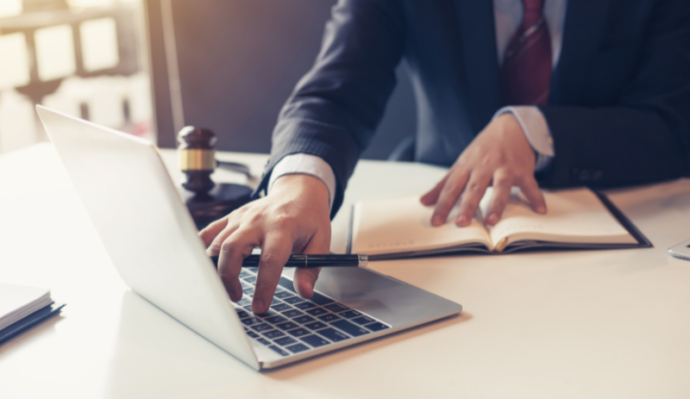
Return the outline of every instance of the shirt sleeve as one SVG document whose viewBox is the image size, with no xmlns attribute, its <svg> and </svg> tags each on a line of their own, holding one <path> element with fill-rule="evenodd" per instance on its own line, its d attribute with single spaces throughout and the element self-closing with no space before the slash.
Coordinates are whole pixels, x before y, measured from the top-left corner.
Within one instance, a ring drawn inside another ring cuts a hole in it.
<svg viewBox="0 0 690 399">
<path fill-rule="evenodd" d="M 312 176 L 322 181 L 327 187 L 329 194 L 329 211 L 333 206 L 333 201 L 336 188 L 336 180 L 335 175 L 330 165 L 321 158 L 314 155 L 301 153 L 284 156 L 277 164 L 272 171 L 267 190 L 268 193 L 272 186 L 277 179 L 285 175 L 304 174 Z"/>
<path fill-rule="evenodd" d="M 555 156 L 552 136 L 545 118 L 537 106 L 508 106 L 502 108 L 494 115 L 494 119 L 499 116 L 506 113 L 510 113 L 514 115 L 521 127 L 527 139 L 537 156 L 535 167 L 535 171 L 541 171 L 547 168 Z"/>
</svg>

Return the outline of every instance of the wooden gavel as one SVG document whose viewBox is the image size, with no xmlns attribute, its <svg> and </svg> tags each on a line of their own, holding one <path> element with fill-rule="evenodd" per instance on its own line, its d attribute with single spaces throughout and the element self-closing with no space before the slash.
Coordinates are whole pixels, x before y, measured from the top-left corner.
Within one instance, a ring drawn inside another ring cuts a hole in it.
<svg viewBox="0 0 690 399">
<path fill-rule="evenodd" d="M 209 192 L 215 185 L 211 177 L 216 167 L 219 167 L 243 174 L 251 178 L 249 168 L 245 165 L 233 162 L 217 161 L 215 157 L 215 146 L 217 141 L 217 137 L 210 129 L 198 128 L 191 126 L 187 126 L 180 131 L 178 135 L 178 149 L 180 160 L 180 169 L 185 175 L 182 185 L 186 190 L 199 194 L 204 194 Z"/>
</svg>

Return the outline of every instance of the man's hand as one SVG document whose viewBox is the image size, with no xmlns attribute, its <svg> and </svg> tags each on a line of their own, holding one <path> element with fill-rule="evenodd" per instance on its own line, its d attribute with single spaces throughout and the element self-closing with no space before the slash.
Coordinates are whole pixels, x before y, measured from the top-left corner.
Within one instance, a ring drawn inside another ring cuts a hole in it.
<svg viewBox="0 0 690 399">
<path fill-rule="evenodd" d="M 329 252 L 331 233 L 328 189 L 319 179 L 306 175 L 286 175 L 276 180 L 266 197 L 250 203 L 208 226 L 200 234 L 210 256 L 219 256 L 218 272 L 232 300 L 239 301 L 242 297 L 242 289 L 238 277 L 240 273 L 243 259 L 250 255 L 254 247 L 261 247 L 262 250 L 252 306 L 254 313 L 261 314 L 266 312 L 270 305 L 284 265 L 291 254 L 324 254 Z M 313 294 L 313 288 L 319 273 L 319 269 L 296 269 L 294 277 L 295 288 L 302 297 L 310 298 Z"/>
<path fill-rule="evenodd" d="M 437 226 L 444 224 L 452 208 L 461 196 L 459 213 L 454 223 L 461 227 L 469 225 L 488 186 L 493 185 L 495 191 L 485 219 L 489 225 L 494 225 L 499 221 L 508 201 L 512 186 L 518 186 L 530 201 L 534 210 L 539 213 L 546 213 L 546 205 L 533 174 L 535 166 L 535 154 L 518 122 L 512 114 L 506 113 L 493 120 L 474 140 L 463 152 L 445 177 L 431 190 L 422 196 L 420 200 L 424 205 L 436 205 L 431 224 Z"/>
</svg>

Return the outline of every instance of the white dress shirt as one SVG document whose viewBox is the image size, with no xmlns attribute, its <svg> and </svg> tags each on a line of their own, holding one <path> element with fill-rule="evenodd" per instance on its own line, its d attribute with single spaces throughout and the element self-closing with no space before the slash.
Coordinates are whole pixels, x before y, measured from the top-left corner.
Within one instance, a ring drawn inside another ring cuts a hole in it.
<svg viewBox="0 0 690 399">
<path fill-rule="evenodd" d="M 537 106 L 507 106 L 497 111 L 494 118 L 505 113 L 512 113 L 518 121 L 530 144 L 537 155 L 535 170 L 538 171 L 546 168 L 555 155 L 553 147 L 552 137 L 547 122 Z M 294 154 L 285 157 L 274 167 L 268 186 L 269 191 L 275 180 L 282 176 L 292 174 L 305 174 L 313 176 L 321 180 L 329 189 L 329 206 L 332 207 L 336 188 L 336 179 L 331 167 L 320 157 L 309 154 Z M 513 36 L 522 22 L 523 10 L 523 4 L 521 0 L 493 0 L 497 48 L 499 63 L 502 64 L 506 49 Z M 567 0 L 545 0 L 543 12 L 550 33 L 553 62 L 553 69 L 556 68 L 561 52 L 563 31 L 567 4 Z"/>
</svg>

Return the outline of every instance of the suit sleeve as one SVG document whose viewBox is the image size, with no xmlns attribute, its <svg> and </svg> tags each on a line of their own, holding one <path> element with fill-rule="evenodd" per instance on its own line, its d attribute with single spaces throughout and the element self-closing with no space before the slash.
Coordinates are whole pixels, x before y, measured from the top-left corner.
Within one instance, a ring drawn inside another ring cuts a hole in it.
<svg viewBox="0 0 690 399">
<path fill-rule="evenodd" d="M 672 0 L 658 3 L 647 31 L 635 73 L 622 91 L 618 103 L 605 106 L 546 106 L 540 108 L 546 119 L 553 137 L 555 156 L 549 172 L 540 178 L 540 185 L 548 187 L 562 187 L 584 185 L 597 188 L 649 183 L 679 177 L 685 172 L 690 148 L 690 2 Z"/>
<path fill-rule="evenodd" d="M 331 18 L 326 26 L 321 50 L 313 67 L 300 81 L 281 111 L 278 122 L 273 133 L 271 156 L 259 190 L 265 189 L 273 167 L 285 156 L 297 153 L 311 154 L 320 157 L 330 165 L 336 177 L 337 185 L 331 216 L 335 215 L 342 202 L 345 187 L 362 152 L 366 148 L 382 117 L 388 100 L 396 84 L 395 70 L 403 55 L 404 43 L 404 21 L 399 0 L 341 0 L 333 9 Z"/>
</svg>

